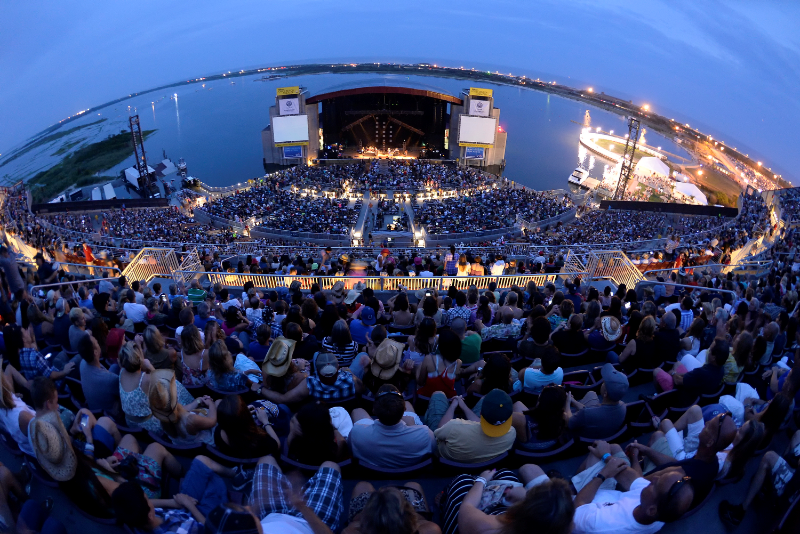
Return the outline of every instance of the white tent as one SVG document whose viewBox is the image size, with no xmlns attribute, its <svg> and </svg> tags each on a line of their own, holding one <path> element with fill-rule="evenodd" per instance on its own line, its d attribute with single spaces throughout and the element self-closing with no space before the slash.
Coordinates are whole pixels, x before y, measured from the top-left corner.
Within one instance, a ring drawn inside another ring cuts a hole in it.
<svg viewBox="0 0 800 534">
<path fill-rule="evenodd" d="M 708 203 L 706 196 L 701 192 L 697 186 L 691 183 L 677 182 L 675 185 L 675 190 L 688 197 L 693 197 L 695 201 L 702 205 L 707 205 Z"/>
<path fill-rule="evenodd" d="M 132 167 L 125 169 L 125 179 L 135 187 L 139 187 L 138 181 L 139 175 L 138 171 L 135 167 Z M 155 172 L 153 168 L 148 165 L 147 167 L 147 171 L 149 174 Z"/>
<path fill-rule="evenodd" d="M 643 157 L 638 162 L 633 173 L 649 176 L 656 174 L 660 176 L 667 177 L 670 175 L 670 169 L 660 158 L 654 157 Z"/>
<path fill-rule="evenodd" d="M 108 183 L 103 186 L 103 190 L 105 194 L 106 199 L 108 200 L 116 198 L 115 190 L 112 184 Z"/>
<path fill-rule="evenodd" d="M 99 187 L 95 187 L 92 191 L 92 200 L 102 200 L 102 196 L 101 191 Z"/>
</svg>

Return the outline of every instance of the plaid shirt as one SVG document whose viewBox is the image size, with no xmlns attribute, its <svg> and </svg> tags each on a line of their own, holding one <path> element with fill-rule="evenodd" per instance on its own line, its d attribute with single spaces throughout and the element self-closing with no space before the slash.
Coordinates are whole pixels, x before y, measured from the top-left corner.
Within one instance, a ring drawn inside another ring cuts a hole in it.
<svg viewBox="0 0 800 534">
<path fill-rule="evenodd" d="M 467 306 L 463 307 L 455 306 L 443 313 L 442 320 L 444 326 L 450 325 L 453 319 L 458 318 L 463 318 L 469 325 L 472 314 L 472 312 Z"/>
<path fill-rule="evenodd" d="M 340 370 L 337 376 L 335 383 L 332 385 L 323 384 L 317 376 L 309 376 L 307 379 L 307 386 L 310 396 L 317 400 L 341 400 L 355 395 L 355 385 L 354 376 L 349 370 Z"/>
<path fill-rule="evenodd" d="M 203 525 L 195 520 L 188 511 L 181 509 L 173 509 L 167 510 L 156 507 L 155 514 L 163 519 L 163 523 L 153 531 L 146 531 L 155 534 L 165 534 L 169 533 L 180 534 L 200 534 L 203 530 Z M 138 529 L 134 532 L 145 532 Z"/>
<path fill-rule="evenodd" d="M 44 357 L 37 349 L 29 348 L 22 348 L 19 354 L 20 360 L 21 372 L 26 379 L 31 380 L 39 376 L 49 377 L 55 369 L 49 365 L 47 361 Z"/>
<path fill-rule="evenodd" d="M 492 326 L 483 328 L 480 333 L 483 341 L 496 338 L 515 338 L 520 336 L 521 327 L 521 323 L 515 319 L 513 319 L 511 324 L 505 324 L 501 323 L 493 325 Z"/>
<path fill-rule="evenodd" d="M 281 472 L 277 467 L 269 464 L 259 464 L 255 471 L 250 502 L 251 509 L 261 519 L 272 513 L 284 514 L 302 518 L 302 514 L 290 504 L 288 491 L 291 487 L 291 482 Z M 302 486 L 302 493 L 308 507 L 333 531 L 337 531 L 343 510 L 342 483 L 340 473 L 332 468 L 321 468 Z"/>
</svg>

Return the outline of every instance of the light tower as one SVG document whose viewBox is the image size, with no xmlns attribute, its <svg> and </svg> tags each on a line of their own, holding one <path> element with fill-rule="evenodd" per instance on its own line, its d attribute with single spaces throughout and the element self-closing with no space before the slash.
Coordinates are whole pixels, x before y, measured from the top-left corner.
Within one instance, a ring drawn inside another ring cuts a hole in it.
<svg viewBox="0 0 800 534">
<path fill-rule="evenodd" d="M 143 189 L 149 193 L 150 179 L 143 142 L 143 138 L 138 114 L 129 117 L 129 123 L 131 131 L 133 148 L 136 161 L 136 165 L 139 175 L 138 181 L 140 189 Z"/>
<path fill-rule="evenodd" d="M 622 158 L 618 183 L 614 196 L 614 200 L 620 200 L 624 194 L 629 180 L 633 172 L 634 167 L 633 162 L 633 157 L 636 149 L 640 128 L 640 121 L 632 116 L 628 122 L 629 133 L 626 142 L 624 153 Z"/>
</svg>

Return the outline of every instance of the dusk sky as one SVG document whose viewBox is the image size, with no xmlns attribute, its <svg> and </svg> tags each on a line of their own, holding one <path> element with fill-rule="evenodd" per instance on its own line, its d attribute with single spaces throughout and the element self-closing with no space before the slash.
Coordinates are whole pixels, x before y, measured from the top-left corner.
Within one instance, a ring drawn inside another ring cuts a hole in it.
<svg viewBox="0 0 800 534">
<path fill-rule="evenodd" d="M 797 184 L 798 135 L 792 133 L 800 120 L 800 2 L 643 0 L 460 1 L 408 1 L 401 2 L 296 0 L 292 2 L 238 1 L 161 2 L 142 0 L 135 2 L 0 2 L 0 153 L 4 153 L 35 133 L 76 112 L 131 93 L 170 82 L 254 66 L 334 60 L 426 61 L 454 66 L 477 67 L 543 77 L 578 87 L 589 87 L 651 106 L 653 110 L 701 129 L 745 150 Z"/>
</svg>

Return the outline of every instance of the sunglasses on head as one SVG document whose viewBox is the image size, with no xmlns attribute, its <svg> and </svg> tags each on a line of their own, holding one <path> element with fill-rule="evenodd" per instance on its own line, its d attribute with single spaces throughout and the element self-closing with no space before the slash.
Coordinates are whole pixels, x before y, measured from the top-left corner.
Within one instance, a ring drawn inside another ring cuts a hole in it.
<svg viewBox="0 0 800 534">
<path fill-rule="evenodd" d="M 388 390 L 382 392 L 377 395 L 376 399 L 391 394 L 391 395 L 395 395 L 402 398 L 403 397 L 401 393 L 399 391 L 395 390 Z"/>
<path fill-rule="evenodd" d="M 719 416 L 718 427 L 718 433 L 714 444 L 718 443 L 721 435 L 721 430 L 725 420 L 727 416 L 728 417 L 732 415 L 730 412 L 724 412 Z"/>
</svg>

